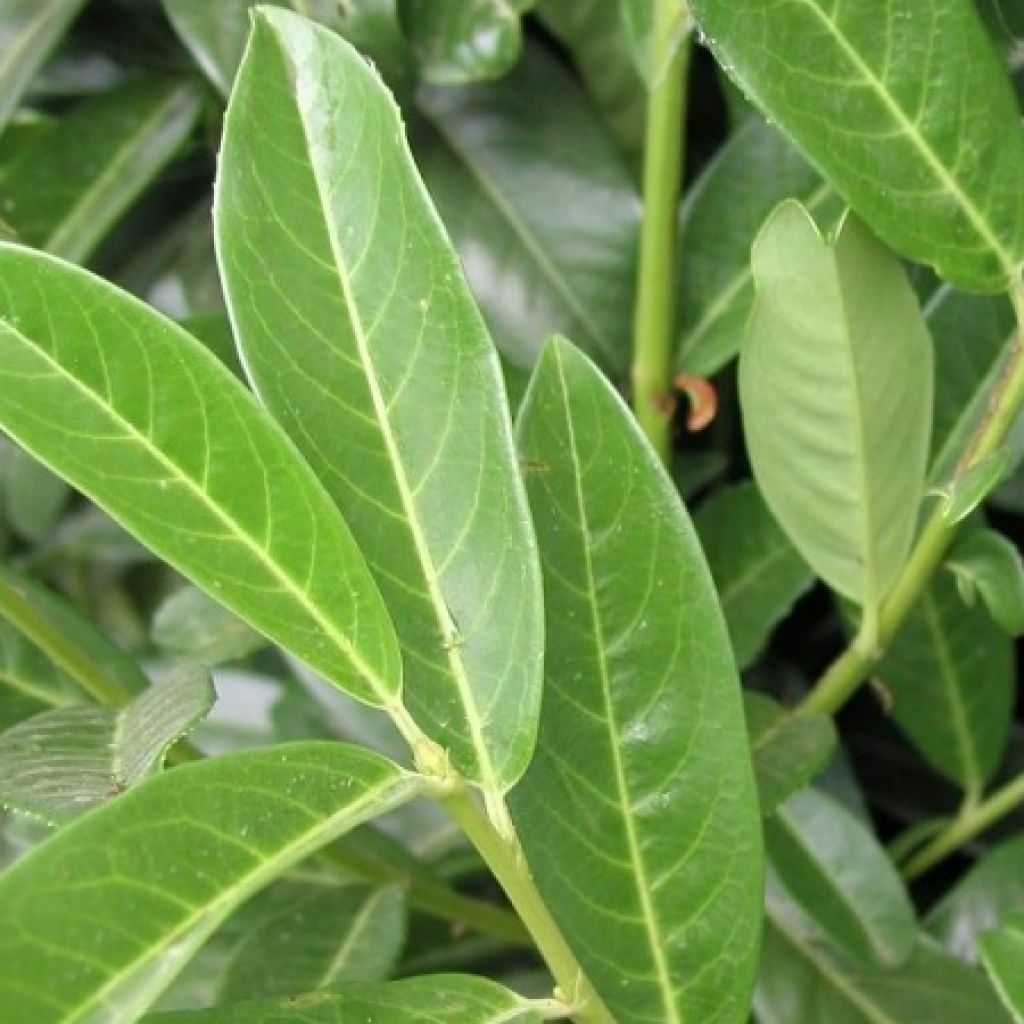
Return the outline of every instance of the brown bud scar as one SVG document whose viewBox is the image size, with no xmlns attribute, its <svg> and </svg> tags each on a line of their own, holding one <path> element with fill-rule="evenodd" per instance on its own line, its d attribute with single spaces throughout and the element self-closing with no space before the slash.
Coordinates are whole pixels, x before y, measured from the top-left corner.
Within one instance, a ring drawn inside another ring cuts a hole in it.
<svg viewBox="0 0 1024 1024">
<path fill-rule="evenodd" d="M 673 382 L 676 389 L 686 394 L 691 405 L 686 425 L 689 432 L 699 432 L 709 425 L 715 418 L 718 404 L 716 390 L 709 380 L 695 375 L 685 374 L 677 374 Z"/>
</svg>

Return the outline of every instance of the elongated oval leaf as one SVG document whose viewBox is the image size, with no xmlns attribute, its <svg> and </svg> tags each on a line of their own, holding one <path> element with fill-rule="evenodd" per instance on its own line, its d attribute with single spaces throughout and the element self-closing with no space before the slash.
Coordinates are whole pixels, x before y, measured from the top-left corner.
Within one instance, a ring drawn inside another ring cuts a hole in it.
<svg viewBox="0 0 1024 1024">
<path fill-rule="evenodd" d="M 897 261 L 854 218 L 847 218 L 834 245 L 828 245 L 805 210 L 796 202 L 785 202 L 773 213 L 754 246 L 753 261 L 757 295 L 740 362 L 740 390 L 745 434 L 755 477 L 776 519 L 813 568 L 838 592 L 870 608 L 879 602 L 902 567 L 911 542 L 923 489 L 931 417 L 932 347 L 913 294 Z"/>
<path fill-rule="evenodd" d="M 962 593 L 973 599 L 976 589 L 993 619 L 1007 635 L 1015 637 L 1024 633 L 1024 562 L 1018 549 L 1006 536 L 989 529 L 976 529 L 968 532 L 958 540 L 947 557 L 947 564 L 956 575 Z"/>
<path fill-rule="evenodd" d="M 1004 290 L 1024 259 L 1024 204 L 1018 183 L 1024 178 L 1024 136 L 1014 93 L 971 4 L 965 0 L 893 0 L 883 7 L 858 0 L 801 0 L 797 3 L 769 4 L 761 0 L 692 0 L 690 6 L 715 53 L 746 93 L 805 152 L 882 239 L 903 255 L 934 266 L 941 276 L 969 290 Z"/>
<path fill-rule="evenodd" d="M 477 977 L 449 975 L 437 975 L 382 984 L 345 985 L 339 992 L 314 993 L 280 1001 L 243 1003 L 216 1009 L 154 1015 L 146 1018 L 146 1024 L 352 1024 L 364 1021 L 382 1024 L 539 1024 L 549 1016 L 547 1004 L 527 1001 L 493 982 Z"/>
<path fill-rule="evenodd" d="M 539 707 L 543 621 L 536 552 L 514 456 L 495 352 L 404 143 L 397 110 L 378 78 L 354 49 L 328 31 L 283 10 L 259 13 L 227 115 L 216 209 L 217 239 L 229 303 L 247 368 L 263 400 L 302 449 L 351 524 L 401 630 L 409 707 L 423 728 L 449 751 L 455 767 L 490 791 L 504 790 L 520 776 L 531 756 Z"/>
<path fill-rule="evenodd" d="M 84 701 L 84 696 L 71 677 L 65 673 L 37 647 L 6 621 L 0 618 L 0 685 L 25 698 L 39 703 L 40 709 L 69 706 Z"/>
<path fill-rule="evenodd" d="M 980 945 L 982 960 L 1000 995 L 1018 1023 L 1024 1022 L 1024 913 L 1019 912 L 1009 916 L 999 929 L 981 936 Z"/>
<path fill-rule="evenodd" d="M 258 628 L 361 699 L 378 705 L 395 704 L 400 683 L 397 645 L 380 596 L 341 517 L 291 443 L 214 356 L 174 324 L 102 280 L 51 257 L 9 245 L 0 245 L 0 427 L 98 503 L 154 550 Z"/>
<path fill-rule="evenodd" d="M 417 793 L 418 781 L 369 751 L 332 743 L 302 743 L 249 752 L 175 769 L 133 790 L 62 831 L 0 876 L 0 1002 L 9 1018 L 41 1024 L 109 1024 L 133 1020 L 150 1005 L 215 928 L 247 897 L 313 850 L 373 816 L 389 810 Z"/>
<path fill-rule="evenodd" d="M 519 439 L 544 566 L 549 635 L 559 638 L 547 654 L 544 710 L 536 760 L 512 797 L 512 808 L 537 882 L 589 977 L 618 1020 L 744 1022 L 756 958 L 760 916 L 760 825 L 735 670 L 714 588 L 688 518 L 672 485 L 620 399 L 588 360 L 564 340 L 554 340 L 542 356 L 520 415 Z"/>
</svg>

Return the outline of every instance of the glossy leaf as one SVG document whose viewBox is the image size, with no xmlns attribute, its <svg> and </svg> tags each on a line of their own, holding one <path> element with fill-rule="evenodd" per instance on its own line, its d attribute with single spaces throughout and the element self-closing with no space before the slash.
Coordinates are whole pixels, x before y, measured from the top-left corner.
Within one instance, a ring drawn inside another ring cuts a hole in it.
<svg viewBox="0 0 1024 1024">
<path fill-rule="evenodd" d="M 965 608 L 951 576 L 941 573 L 919 600 L 876 669 L 876 675 L 891 694 L 893 718 L 935 768 L 964 787 L 977 788 L 989 779 L 1003 756 L 1010 720 L 1014 673 L 1012 645 L 983 607 Z"/>
<path fill-rule="evenodd" d="M 975 529 L 958 538 L 945 563 L 955 574 L 962 593 L 973 600 L 975 590 L 979 593 L 993 619 L 1008 636 L 1018 636 L 1024 633 L 1024 563 L 1016 546 L 1004 535 L 988 529 Z"/>
<path fill-rule="evenodd" d="M 744 705 L 762 815 L 769 816 L 791 795 L 804 787 L 822 771 L 834 752 L 837 741 L 836 730 L 829 716 L 814 714 L 793 714 L 768 697 L 754 691 L 744 691 Z"/>
<path fill-rule="evenodd" d="M 380 597 L 346 525 L 292 445 L 216 358 L 171 322 L 101 280 L 50 257 L 12 246 L 0 246 L 0 424 L 16 439 L 109 512 L 151 548 L 239 614 L 359 698 L 380 705 L 395 705 L 400 684 L 397 644 Z"/>
<path fill-rule="evenodd" d="M 739 352 L 754 296 L 750 249 L 760 229 L 777 204 L 788 197 L 800 200 L 823 228 L 835 223 L 841 212 L 841 200 L 777 130 L 759 119 L 752 119 L 721 148 L 686 195 L 681 211 L 679 245 L 679 327 L 676 360 L 678 370 L 709 377 Z"/>
<path fill-rule="evenodd" d="M 217 238 L 227 295 L 245 364 L 262 400 L 293 437 L 342 509 L 401 628 L 410 710 L 463 774 L 495 793 L 513 784 L 529 762 L 539 712 L 542 634 L 539 573 L 526 503 L 518 477 L 496 355 L 403 140 L 397 110 L 382 84 L 355 50 L 323 28 L 281 10 L 260 12 L 228 111 L 216 207 Z"/>
<path fill-rule="evenodd" d="M 0 684 L 18 695 L 38 703 L 40 711 L 50 707 L 63 707 L 81 702 L 83 695 L 75 682 L 24 636 L 0 617 Z"/>
<path fill-rule="evenodd" d="M 209 1010 L 154 1015 L 145 1019 L 147 1024 L 349 1024 L 356 1021 L 371 1021 L 375 1024 L 539 1024 L 549 1016 L 547 1005 L 529 1002 L 501 986 L 482 978 L 451 975 L 434 975 L 383 984 L 346 985 L 341 991 L 314 993 L 280 1001 L 243 1003 Z"/>
<path fill-rule="evenodd" d="M 752 256 L 757 293 L 740 362 L 740 393 L 747 444 L 756 480 L 775 518 L 815 571 L 838 592 L 870 609 L 882 599 L 904 563 L 913 535 L 924 481 L 931 414 L 932 382 L 931 344 L 913 294 L 897 261 L 852 217 L 846 219 L 837 240 L 829 246 L 801 205 L 786 201 L 772 215 L 755 244 Z"/>
<path fill-rule="evenodd" d="M 173 654 L 210 666 L 241 659 L 263 648 L 266 644 L 264 638 L 200 590 L 192 587 L 183 587 L 166 599 L 155 612 L 152 627 L 152 638 L 155 644 Z"/>
<path fill-rule="evenodd" d="M 670 481 L 621 400 L 590 362 L 566 341 L 554 339 L 541 359 L 519 417 L 519 440 L 544 568 L 549 635 L 559 639 L 547 653 L 545 701 L 537 758 L 512 797 L 512 809 L 538 885 L 589 977 L 617 1019 L 631 1021 L 744 1020 L 756 956 L 760 916 L 760 835 L 753 779 L 728 636 L 692 526 Z"/>
<path fill-rule="evenodd" d="M 132 787 L 161 768 L 168 749 L 189 732 L 208 713 L 216 698 L 210 679 L 204 671 L 189 668 L 150 688 L 119 710 L 94 705 L 59 708 L 34 717 L 0 735 L 0 804 L 53 824 L 63 824 Z"/>
<path fill-rule="evenodd" d="M 370 752 L 334 743 L 302 743 L 244 753 L 179 768 L 151 780 L 63 830 L 0 877 L 0 1000 L 10 1018 L 41 1024 L 103 1024 L 133 1020 L 148 1007 L 219 924 L 249 896 L 306 855 L 354 826 L 411 798 L 419 782 Z"/>
<path fill-rule="evenodd" d="M 771 864 L 783 886 L 838 946 L 860 961 L 898 967 L 910 957 L 917 940 L 915 916 L 904 886 L 892 863 L 867 827 L 831 797 L 811 787 L 791 796 L 765 824 L 766 843 Z"/>
<path fill-rule="evenodd" d="M 159 80 L 135 80 L 84 103 L 21 150 L 3 177 L 4 215 L 21 241 L 76 262 L 83 262 L 131 204 L 176 154 L 198 121 L 200 98 L 189 83 Z"/>
<path fill-rule="evenodd" d="M 720 602 L 729 630 L 738 667 L 743 670 L 752 663 L 767 641 L 772 630 L 786 615 L 796 600 L 810 589 L 814 581 L 813 573 L 778 526 L 753 482 L 746 482 L 717 492 L 701 506 L 694 518 L 694 523 L 717 588 Z"/>
<path fill-rule="evenodd" d="M 0 16 L 0 132 L 4 128 L 36 73 L 84 4 L 85 0 L 5 0 Z"/>
<path fill-rule="evenodd" d="M 854 0 L 809 0 L 796 4 L 766 4 L 761 0 L 692 0 L 690 7 L 717 57 L 749 97 L 802 149 L 883 240 L 901 254 L 934 267 L 941 276 L 962 287 L 982 291 L 1003 291 L 1024 259 L 1024 204 L 1018 185 L 1024 174 L 1024 137 L 1013 91 L 971 4 L 958 0 L 895 0 L 882 11 Z"/>
<path fill-rule="evenodd" d="M 538 47 L 529 47 L 516 71 L 499 83 L 467 89 L 422 90 L 417 104 L 432 129 L 415 137 L 425 180 L 465 264 L 467 276 L 501 351 L 514 366 L 531 368 L 547 335 L 560 332 L 572 338 L 607 371 L 622 379 L 628 370 L 639 211 L 639 201 L 628 171 L 575 81 Z"/>
<path fill-rule="evenodd" d="M 1018 1022 L 1024 1022 L 1024 913 L 1018 912 L 1008 917 L 998 930 L 982 935 L 980 939 L 981 956 L 985 966 L 999 994 Z"/>
</svg>

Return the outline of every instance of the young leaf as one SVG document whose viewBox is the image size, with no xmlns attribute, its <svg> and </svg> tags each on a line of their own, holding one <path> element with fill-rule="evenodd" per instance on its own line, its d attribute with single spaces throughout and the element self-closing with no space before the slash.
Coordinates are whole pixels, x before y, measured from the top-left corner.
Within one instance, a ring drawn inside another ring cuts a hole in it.
<svg viewBox="0 0 1024 1024">
<path fill-rule="evenodd" d="M 747 95 L 801 148 L 886 243 L 914 261 L 933 265 L 941 277 L 969 290 L 1000 291 L 1017 275 L 1024 255 L 1024 209 L 1018 185 L 1024 177 L 1024 143 L 1016 97 L 971 4 L 962 0 L 893 0 L 882 9 L 852 0 L 807 0 L 794 4 L 765 4 L 763 0 L 692 0 L 690 6 L 716 55 Z"/>
<path fill-rule="evenodd" d="M 287 12 L 269 9 L 259 12 L 228 111 L 215 210 L 217 240 L 229 304 L 246 365 L 263 401 L 294 438 L 343 511 L 401 628 L 409 707 L 423 728 L 449 751 L 453 765 L 489 792 L 503 791 L 519 778 L 531 756 L 539 711 L 543 621 L 535 544 L 518 475 L 496 357 L 459 265 L 421 184 L 403 138 L 397 110 L 379 79 L 355 50 L 328 31 Z"/>
<path fill-rule="evenodd" d="M 549 1004 L 532 1002 L 491 981 L 476 977 L 451 975 L 434 975 L 383 984 L 351 984 L 336 992 L 320 992 L 277 1001 L 244 1003 L 214 1009 L 154 1015 L 146 1018 L 145 1024 L 349 1024 L 365 1021 L 377 1024 L 540 1024 L 551 1016 Z"/>
<path fill-rule="evenodd" d="M 722 147 L 687 194 L 681 210 L 679 244 L 679 332 L 675 365 L 680 371 L 710 377 L 738 353 L 754 297 L 753 277 L 750 262 L 751 246 L 766 219 L 779 202 L 788 198 L 799 199 L 823 227 L 837 221 L 843 207 L 837 194 L 774 127 L 752 118 Z"/>
<path fill-rule="evenodd" d="M 717 492 L 701 506 L 694 518 L 694 523 L 717 588 L 720 602 L 729 630 L 737 665 L 741 670 L 749 666 L 760 652 L 774 627 L 814 582 L 813 573 L 778 526 L 753 482 L 747 482 Z"/>
<path fill-rule="evenodd" d="M 265 639 L 203 592 L 186 585 L 166 599 L 158 608 L 153 618 L 152 637 L 155 644 L 171 653 L 208 666 L 214 666 L 227 662 L 240 660 L 266 646 Z"/>
<path fill-rule="evenodd" d="M 903 565 L 913 537 L 924 480 L 931 417 L 932 375 L 931 342 L 899 262 L 852 217 L 847 217 L 834 244 L 826 243 L 808 213 L 797 202 L 785 202 L 774 212 L 757 239 L 752 256 L 757 293 L 740 362 L 740 391 L 745 433 L 755 477 L 772 512 L 799 551 L 831 587 L 870 610 L 880 602 Z"/>
<path fill-rule="evenodd" d="M 21 150 L 4 175 L 4 217 L 15 230 L 20 241 L 79 263 L 85 260 L 129 206 L 178 151 L 198 120 L 200 101 L 197 90 L 189 83 L 155 79 L 132 81 L 84 103 Z"/>
<path fill-rule="evenodd" d="M 965 788 L 979 788 L 989 779 L 1000 762 L 1005 748 L 1011 715 L 1014 672 L 1012 645 L 983 607 L 965 608 L 952 578 L 942 573 L 921 597 L 876 669 L 877 676 L 892 695 L 893 717 L 925 757 L 938 770 Z"/>
<path fill-rule="evenodd" d="M 804 787 L 823 770 L 835 750 L 837 739 L 835 727 L 830 716 L 790 713 L 769 697 L 753 691 L 743 693 L 745 711 L 762 815 L 768 817 L 791 795 Z"/>
<path fill-rule="evenodd" d="M 967 592 L 972 598 L 975 588 L 979 592 L 993 619 L 1006 634 L 1016 637 L 1024 633 L 1024 563 L 1017 548 L 1006 536 L 989 529 L 974 529 L 959 538 L 946 558 L 946 565 L 955 573 L 962 592 Z"/>
<path fill-rule="evenodd" d="M 427 184 L 465 264 L 468 280 L 503 353 L 515 366 L 533 367 L 543 339 L 552 333 L 566 333 L 617 380 L 626 377 L 629 361 L 639 208 L 636 189 L 623 162 L 574 80 L 542 48 L 531 46 L 514 72 L 501 82 L 469 89 L 432 89 L 419 92 L 418 107 L 429 127 L 415 136 L 416 151 Z"/>
<path fill-rule="evenodd" d="M 357 825 L 410 799 L 420 789 L 418 780 L 368 751 L 333 743 L 297 743 L 192 764 L 154 778 L 61 831 L 0 876 L 0 1002 L 9 1018 L 41 1024 L 83 1024 L 104 1021 L 133 1021 L 148 1008 L 218 925 L 245 899 L 309 853 Z"/>
<path fill-rule="evenodd" d="M 1018 912 L 1009 916 L 998 930 L 981 935 L 979 942 L 983 962 L 999 994 L 1019 1024 L 1024 1024 L 1024 913 Z"/>
<path fill-rule="evenodd" d="M 55 709 L 36 716 L 0 735 L 0 804 L 53 824 L 63 824 L 132 787 L 161 767 L 168 748 L 188 733 L 212 708 L 216 695 L 206 672 L 189 668 L 148 689 L 125 707 L 117 710 L 93 705 Z"/>
<path fill-rule="evenodd" d="M 0 13 L 0 132 L 2 132 L 36 73 L 84 4 L 85 0 L 5 0 Z"/>
<path fill-rule="evenodd" d="M 592 982 L 617 1019 L 677 1022 L 715 1017 L 724 1023 L 746 1020 L 760 922 L 760 826 L 735 670 L 713 585 L 690 522 L 671 482 L 617 394 L 588 360 L 565 340 L 553 339 L 540 360 L 520 415 L 518 434 L 544 566 L 549 635 L 559 639 L 547 653 L 544 710 L 536 760 L 512 797 L 512 807 L 536 881 Z"/>
<path fill-rule="evenodd" d="M 291 443 L 214 356 L 174 324 L 102 280 L 51 257 L 14 246 L 0 244 L 0 426 L 106 510 L 158 554 L 267 635 L 303 658 L 335 683 L 370 704 L 395 706 L 400 685 L 400 666 L 394 634 L 376 587 L 343 520 Z"/>
<path fill-rule="evenodd" d="M 1012 454 L 1007 447 L 1000 447 L 973 464 L 964 472 L 956 474 L 950 482 L 936 492 L 942 497 L 944 518 L 951 524 L 960 523 L 979 507 L 1007 476 Z"/>
<path fill-rule="evenodd" d="M 765 824 L 765 838 L 772 867 L 788 892 L 838 946 L 860 961 L 894 967 L 907 962 L 917 942 L 916 918 L 902 881 L 885 852 L 867 827 L 835 800 L 812 787 L 792 795 Z"/>
</svg>

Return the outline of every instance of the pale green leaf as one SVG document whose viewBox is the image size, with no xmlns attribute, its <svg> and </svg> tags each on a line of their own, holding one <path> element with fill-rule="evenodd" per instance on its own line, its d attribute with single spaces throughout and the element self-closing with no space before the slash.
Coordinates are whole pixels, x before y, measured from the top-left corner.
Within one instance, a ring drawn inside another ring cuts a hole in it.
<svg viewBox="0 0 1024 1024">
<path fill-rule="evenodd" d="M 1000 447 L 973 463 L 965 472 L 959 472 L 943 487 L 934 492 L 941 497 L 944 518 L 951 524 L 960 523 L 979 507 L 1007 476 L 1011 458 L 1010 450 L 1006 447 Z"/>
<path fill-rule="evenodd" d="M 402 890 L 395 886 L 375 889 L 363 886 L 326 887 L 308 883 L 290 894 L 289 904 L 250 930 L 234 951 L 218 994 L 218 1003 L 231 1003 L 304 992 L 344 983 L 385 980 L 394 970 L 405 940 L 406 914 Z"/>
<path fill-rule="evenodd" d="M 902 568 L 915 530 L 928 450 L 932 395 L 932 347 L 914 296 L 896 259 L 853 217 L 848 217 L 833 245 L 825 242 L 807 211 L 791 200 L 776 209 L 756 241 L 752 257 L 757 293 L 740 362 L 740 393 L 745 435 L 756 480 L 776 519 L 815 571 L 834 589 L 869 609 L 876 607 Z"/>
<path fill-rule="evenodd" d="M 1024 135 L 1014 92 L 971 3 L 961 0 L 893 0 L 882 7 L 859 0 L 809 0 L 769 4 L 762 0 L 691 0 L 690 7 L 714 53 L 743 90 L 805 153 L 887 244 L 915 261 L 934 266 L 940 276 L 971 290 L 1000 291 L 1018 274 L 1024 253 L 1024 202 L 1019 185 L 1024 176 Z"/>
<path fill-rule="evenodd" d="M 0 13 L 0 132 L 4 128 L 36 73 L 84 4 L 85 0 L 4 0 Z"/>
<path fill-rule="evenodd" d="M 462 773 L 494 793 L 513 785 L 530 760 L 539 710 L 543 627 L 539 572 L 526 501 L 519 481 L 496 355 L 451 248 L 411 161 L 395 105 L 374 72 L 352 47 L 325 29 L 283 11 L 267 9 L 259 14 L 228 111 L 215 214 L 218 245 L 231 312 L 246 366 L 264 403 L 293 437 L 346 516 L 401 629 L 409 709 Z"/>
<path fill-rule="evenodd" d="M 193 85 L 171 80 L 145 79 L 131 81 L 83 103 L 20 150 L 17 157 L 9 166 L 3 178 L 3 215 L 23 242 L 79 263 L 85 260 L 133 202 L 181 148 L 199 118 L 200 98 Z"/>
<path fill-rule="evenodd" d="M 1005 748 L 1011 715 L 1014 673 L 1012 643 L 981 606 L 965 607 L 949 574 L 940 574 L 920 598 L 874 672 L 891 695 L 893 718 L 935 768 L 965 788 L 979 788 L 989 779 L 1000 762 Z"/>
<path fill-rule="evenodd" d="M 983 962 L 1001 997 L 1019 1024 L 1024 1024 L 1024 912 L 1018 912 L 1009 916 L 998 930 L 982 935 L 979 942 Z"/>
<path fill-rule="evenodd" d="M 655 37 L 656 5 L 665 4 L 665 0 L 616 0 L 621 6 L 627 37 L 630 41 L 634 62 L 639 73 L 651 89 L 663 78 L 675 55 L 690 29 L 691 25 L 686 3 L 670 1 L 671 19 L 666 26 L 666 39 L 664 43 L 656 43 Z"/>
<path fill-rule="evenodd" d="M 10 452 L 0 462 L 0 489 L 3 495 L 7 522 L 14 531 L 23 537 L 36 542 L 40 541 L 53 529 L 70 497 L 70 491 L 66 484 L 20 448 L 10 444 Z M 8 445 L 6 439 L 0 437 L 0 445 Z"/>
<path fill-rule="evenodd" d="M 53 824 L 64 824 L 142 781 L 161 767 L 168 748 L 184 736 L 208 713 L 217 697 L 206 672 L 188 668 L 146 690 L 125 707 L 116 710 L 95 705 L 59 708 L 36 716 L 0 735 L 0 804 Z"/>
<path fill-rule="evenodd" d="M 378 592 L 343 520 L 293 445 L 214 356 L 174 324 L 102 280 L 51 257 L 9 245 L 0 247 L 0 426 L 106 510 L 157 553 L 258 628 L 364 701 L 395 707 L 400 684 L 400 666 L 394 634 Z"/>
<path fill-rule="evenodd" d="M 995 621 L 1008 636 L 1018 636 L 1024 633 L 1024 562 L 1017 547 L 1005 536 L 990 529 L 974 529 L 959 537 L 946 558 L 946 565 L 955 573 L 962 592 L 966 592 L 972 598 L 976 589 Z"/>
<path fill-rule="evenodd" d="M 744 705 L 762 815 L 768 817 L 791 795 L 808 784 L 823 770 L 834 752 L 837 741 L 836 731 L 831 718 L 825 715 L 791 713 L 767 696 L 753 691 L 744 691 Z"/>
<path fill-rule="evenodd" d="M 753 481 L 718 490 L 701 506 L 694 518 L 694 523 L 717 588 L 720 602 L 729 630 L 738 667 L 742 670 L 753 662 L 767 641 L 772 630 L 814 582 L 813 573 L 776 523 Z"/>
<path fill-rule="evenodd" d="M 512 797 L 513 812 L 537 883 L 586 972 L 617 1019 L 630 1022 L 745 1021 L 761 919 L 760 825 L 735 669 L 713 585 L 691 524 L 674 488 L 623 402 L 587 358 L 562 339 L 554 339 L 540 360 L 519 418 L 519 441 L 543 562 L 549 635 L 558 639 L 547 652 L 544 708 L 537 757 Z"/>
<path fill-rule="evenodd" d="M 162 602 L 155 612 L 151 633 L 154 643 L 170 653 L 210 666 L 239 660 L 267 646 L 264 638 L 203 592 L 193 587 L 186 586 L 181 588 Z"/>
<path fill-rule="evenodd" d="M 337 743 L 298 743 L 202 762 L 165 772 L 65 828 L 0 876 L 0 1003 L 9 1019 L 37 1024 L 121 1024 L 135 1020 L 154 1001 L 206 939 L 241 902 L 311 852 L 369 818 L 391 809 L 416 794 L 420 782 L 376 755 Z"/>
</svg>

